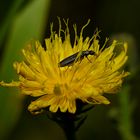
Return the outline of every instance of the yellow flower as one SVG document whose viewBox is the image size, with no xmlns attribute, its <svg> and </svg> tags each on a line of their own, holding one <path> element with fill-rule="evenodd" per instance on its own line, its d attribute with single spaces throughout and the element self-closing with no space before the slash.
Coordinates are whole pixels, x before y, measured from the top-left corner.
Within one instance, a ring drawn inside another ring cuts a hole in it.
<svg viewBox="0 0 140 140">
<path fill-rule="evenodd" d="M 87 37 L 83 40 L 83 30 L 88 23 L 81 29 L 79 38 L 76 31 L 76 26 L 74 27 L 75 31 L 75 40 L 73 46 L 71 43 L 69 31 L 67 23 L 65 32 L 64 30 L 65 37 L 62 42 L 61 32 L 62 33 L 61 25 L 60 23 L 59 35 L 52 31 L 50 38 L 45 39 L 46 46 L 45 50 L 37 40 L 34 46 L 32 44 L 28 44 L 27 48 L 22 51 L 25 57 L 25 61 L 19 62 L 15 62 L 14 66 L 19 76 L 19 81 L 13 81 L 9 83 L 0 82 L 0 86 L 15 86 L 21 89 L 23 94 L 39 98 L 29 104 L 28 110 L 33 113 L 36 114 L 40 113 L 44 108 L 49 107 L 50 112 L 57 112 L 59 108 L 61 112 L 65 112 L 76 113 L 76 100 L 78 99 L 84 102 L 91 104 L 110 104 L 109 100 L 103 96 L 106 93 L 116 93 L 121 86 L 124 78 L 130 73 L 124 72 L 121 68 L 127 60 L 128 56 L 126 56 L 127 50 L 127 43 L 118 43 L 115 39 L 110 46 L 106 47 L 106 43 L 100 48 L 98 37 L 98 32 L 94 34 L 92 38 Z M 64 67 L 60 67 L 59 63 L 66 58 L 76 53 L 79 52 L 74 62 L 69 65 Z M 88 50 L 96 52 L 94 55 L 88 55 L 87 57 L 81 58 L 82 51 L 90 51 Z"/>
</svg>

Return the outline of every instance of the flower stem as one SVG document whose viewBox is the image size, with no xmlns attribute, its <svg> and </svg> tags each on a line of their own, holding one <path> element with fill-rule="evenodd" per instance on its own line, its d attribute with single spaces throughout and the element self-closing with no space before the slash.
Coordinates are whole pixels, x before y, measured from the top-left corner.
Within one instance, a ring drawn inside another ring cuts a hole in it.
<svg viewBox="0 0 140 140">
<path fill-rule="evenodd" d="M 75 133 L 75 128 L 74 121 L 71 121 L 67 122 L 63 123 L 65 124 L 61 124 L 61 128 L 62 128 L 65 134 L 67 140 L 76 140 Z"/>
<path fill-rule="evenodd" d="M 66 140 L 76 140 L 75 134 L 76 130 L 76 123 L 75 125 L 76 120 L 76 116 L 75 114 L 67 113 L 69 112 L 63 113 L 61 112 L 53 113 L 46 109 L 47 115 L 50 119 L 56 122 L 63 130 L 65 134 L 66 138 Z"/>
<path fill-rule="evenodd" d="M 66 140 L 76 140 L 75 133 L 76 132 L 75 125 L 75 121 L 76 117 L 75 114 L 65 113 L 55 113 L 57 114 L 53 114 L 56 116 L 52 118 L 55 118 L 55 123 L 56 121 L 58 125 L 59 123 L 59 125 L 63 130 L 65 134 L 66 138 Z"/>
</svg>

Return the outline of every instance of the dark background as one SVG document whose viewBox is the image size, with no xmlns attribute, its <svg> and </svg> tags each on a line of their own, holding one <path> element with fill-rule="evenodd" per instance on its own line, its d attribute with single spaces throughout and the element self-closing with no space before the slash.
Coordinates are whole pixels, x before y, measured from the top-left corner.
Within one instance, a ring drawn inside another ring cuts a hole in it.
<svg viewBox="0 0 140 140">
<path fill-rule="evenodd" d="M 32 38 L 39 39 L 44 44 L 44 38 L 50 37 L 50 23 L 54 22 L 54 30 L 58 30 L 58 16 L 62 19 L 69 19 L 69 24 L 70 30 L 72 30 L 72 26 L 75 22 L 79 31 L 89 18 L 92 20 L 84 32 L 84 36 L 92 36 L 97 27 L 101 30 L 100 37 L 100 43 L 103 44 L 106 37 L 110 37 L 110 41 L 115 38 L 121 41 L 127 41 L 129 46 L 128 51 L 129 59 L 126 66 L 127 70 L 131 72 L 130 77 L 124 83 L 121 92 L 117 95 L 110 95 L 111 104 L 109 106 L 99 105 L 87 113 L 88 115 L 87 119 L 80 129 L 77 133 L 77 139 L 80 140 L 122 140 L 138 140 L 140 136 L 140 120 L 139 122 L 140 114 L 139 107 L 140 109 L 140 78 L 139 74 L 140 68 L 139 58 L 140 48 L 140 0 L 65 0 L 50 0 L 46 6 L 47 10 L 43 12 L 42 11 L 43 19 L 34 21 L 34 19 L 39 19 L 38 14 L 41 9 L 35 9 L 36 12 L 31 13 L 27 11 L 27 15 L 31 15 L 28 21 L 31 20 L 31 24 L 21 22 L 22 31 L 20 30 L 17 18 L 20 18 L 24 12 L 36 0 L 0 0 L 0 60 L 0 80 L 9 81 L 17 76 L 11 71 L 13 61 L 17 60 L 15 55 L 19 55 L 18 50 L 22 48 L 23 46 L 19 48 L 19 44 L 23 41 L 25 43 Z M 6 91 L 3 87 L 0 91 L 0 140 L 28 140 L 32 139 L 37 140 L 65 140 L 65 137 L 60 127 L 53 121 L 49 120 L 45 114 L 34 116 L 28 112 L 27 107 L 31 100 L 29 97 L 20 97 L 19 94 L 14 95 L 8 92 L 15 92 L 11 90 Z M 32 26 L 36 26 L 32 31 L 33 35 L 28 36 L 28 31 Z M 15 37 L 16 39 L 17 44 L 13 41 Z M 24 37 L 27 39 L 21 41 Z M 71 36 L 73 39 L 73 31 Z"/>
</svg>

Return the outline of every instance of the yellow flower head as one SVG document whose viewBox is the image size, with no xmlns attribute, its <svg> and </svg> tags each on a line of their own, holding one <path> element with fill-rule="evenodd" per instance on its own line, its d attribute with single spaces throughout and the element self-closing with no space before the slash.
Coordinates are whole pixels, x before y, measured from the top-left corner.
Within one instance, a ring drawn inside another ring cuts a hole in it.
<svg viewBox="0 0 140 140">
<path fill-rule="evenodd" d="M 123 78 L 127 76 L 129 73 L 119 69 L 126 63 L 128 57 L 126 56 L 127 50 L 127 43 L 118 43 L 115 39 L 110 46 L 106 47 L 106 43 L 100 48 L 98 37 L 98 32 L 94 34 L 92 38 L 87 37 L 83 40 L 83 30 L 88 23 L 81 29 L 79 38 L 76 31 L 76 26 L 74 26 L 75 32 L 75 40 L 73 46 L 71 43 L 69 31 L 67 23 L 66 26 L 66 30 L 63 30 L 65 37 L 63 42 L 61 36 L 61 23 L 58 34 L 52 31 L 50 38 L 45 39 L 46 46 L 45 50 L 37 40 L 34 46 L 30 43 L 22 52 L 25 57 L 25 61 L 19 62 L 15 62 L 14 66 L 19 76 L 19 81 L 15 81 L 8 83 L 0 82 L 0 85 L 5 86 L 16 86 L 20 88 L 23 94 L 28 95 L 35 97 L 38 97 L 38 99 L 32 102 L 28 107 L 29 111 L 35 114 L 40 113 L 44 108 L 49 107 L 50 112 L 57 112 L 59 108 L 61 112 L 65 112 L 76 113 L 76 100 L 78 99 L 84 102 L 91 104 L 110 104 L 109 100 L 103 96 L 106 93 L 116 93 L 121 86 Z M 66 65 L 61 64 L 60 66 L 61 62 L 66 63 Z M 93 53 L 95 54 L 89 54 L 89 51 Z"/>
</svg>

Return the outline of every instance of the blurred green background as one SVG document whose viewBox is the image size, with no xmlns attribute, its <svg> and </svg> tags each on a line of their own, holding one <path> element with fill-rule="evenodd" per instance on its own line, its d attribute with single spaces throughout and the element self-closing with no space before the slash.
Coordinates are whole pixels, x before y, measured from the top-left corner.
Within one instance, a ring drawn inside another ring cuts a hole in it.
<svg viewBox="0 0 140 140">
<path fill-rule="evenodd" d="M 65 19 L 69 18 L 69 24 L 71 29 L 73 23 L 76 23 L 78 27 L 78 32 L 87 21 L 90 17 L 91 22 L 84 32 L 84 36 L 91 36 L 97 26 L 102 31 L 100 35 L 101 37 L 101 44 L 103 44 L 105 37 L 109 37 L 111 40 L 115 38 L 121 41 L 127 41 L 129 45 L 129 59 L 126 65 L 127 70 L 131 72 L 131 76 L 124 82 L 123 87 L 119 94 L 115 95 L 110 95 L 109 97 L 112 102 L 111 105 L 107 106 L 100 105 L 89 111 L 87 119 L 77 133 L 77 140 L 120 140 L 140 140 L 140 108 L 140 73 L 140 31 L 140 0 L 71 0 L 0 0 L 0 74 L 0 81 L 3 80 L 9 82 L 13 79 L 18 79 L 12 66 L 13 62 L 21 60 L 21 50 L 27 42 L 33 39 L 37 39 L 44 44 L 44 38 L 45 38 L 50 36 L 50 23 L 54 22 L 54 29 L 58 31 L 58 23 L 57 16 Z M 66 140 L 62 130 L 55 122 L 51 121 L 43 114 L 35 116 L 32 115 L 28 112 L 27 107 L 31 101 L 29 97 L 22 97 L 17 90 L 13 88 L 6 88 L 0 87 L 0 140 L 32 140 L 30 139 L 39 140 Z"/>
</svg>

